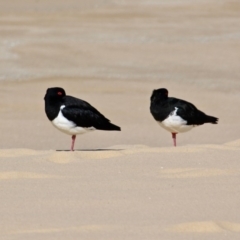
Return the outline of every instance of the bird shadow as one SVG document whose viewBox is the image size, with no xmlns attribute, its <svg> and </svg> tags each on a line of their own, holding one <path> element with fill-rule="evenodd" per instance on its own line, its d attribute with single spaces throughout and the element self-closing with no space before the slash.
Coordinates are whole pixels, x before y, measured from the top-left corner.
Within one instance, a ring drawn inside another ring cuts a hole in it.
<svg viewBox="0 0 240 240">
<path fill-rule="evenodd" d="M 125 149 L 76 149 L 73 151 L 77 152 L 75 151 L 79 152 L 77 151 L 81 152 L 88 151 L 90 152 L 91 151 L 95 152 L 108 151 L 121 151 Z M 60 152 L 73 152 L 70 150 L 66 150 L 62 149 L 62 150 L 60 149 L 55 151 Z"/>
</svg>

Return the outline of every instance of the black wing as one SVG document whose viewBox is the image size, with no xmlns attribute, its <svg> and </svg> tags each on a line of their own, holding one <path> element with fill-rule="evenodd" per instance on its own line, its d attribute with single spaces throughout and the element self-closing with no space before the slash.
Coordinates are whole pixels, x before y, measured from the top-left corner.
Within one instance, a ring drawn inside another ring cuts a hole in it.
<svg viewBox="0 0 240 240">
<path fill-rule="evenodd" d="M 120 127 L 117 126 L 111 123 L 109 119 L 105 118 L 100 112 L 88 103 L 84 101 L 70 96 L 66 96 L 64 99 L 63 105 L 65 105 L 65 106 L 62 110 L 62 115 L 71 121 L 73 121 L 77 126 L 89 128 L 87 127 L 93 127 L 100 130 L 120 130 Z"/>
<path fill-rule="evenodd" d="M 216 124 L 218 120 L 217 118 L 210 116 L 207 115 L 203 112 L 199 110 L 192 104 L 186 101 L 174 98 L 169 98 L 169 103 L 173 105 L 174 107 L 178 108 L 177 113 L 180 117 L 187 121 L 187 125 L 201 125 L 205 123 L 211 123 Z"/>
</svg>

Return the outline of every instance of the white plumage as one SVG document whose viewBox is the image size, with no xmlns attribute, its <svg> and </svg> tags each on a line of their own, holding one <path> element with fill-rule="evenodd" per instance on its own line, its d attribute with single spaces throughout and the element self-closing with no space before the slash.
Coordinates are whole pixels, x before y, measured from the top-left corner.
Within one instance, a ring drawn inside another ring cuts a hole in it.
<svg viewBox="0 0 240 240">
<path fill-rule="evenodd" d="M 60 108 L 60 110 L 57 116 L 52 122 L 53 126 L 57 128 L 59 130 L 69 135 L 75 135 L 82 134 L 95 130 L 95 128 L 94 127 L 86 128 L 80 127 L 78 126 L 73 122 L 64 117 L 61 110 L 66 106 L 64 105 L 63 104 Z"/>
<path fill-rule="evenodd" d="M 171 112 L 167 118 L 163 121 L 162 122 L 158 121 L 159 125 L 168 131 L 172 133 L 180 133 L 189 131 L 195 126 L 193 125 L 187 125 L 187 121 L 181 118 L 177 113 L 178 108 L 176 107 L 175 106 L 175 110 Z"/>
</svg>

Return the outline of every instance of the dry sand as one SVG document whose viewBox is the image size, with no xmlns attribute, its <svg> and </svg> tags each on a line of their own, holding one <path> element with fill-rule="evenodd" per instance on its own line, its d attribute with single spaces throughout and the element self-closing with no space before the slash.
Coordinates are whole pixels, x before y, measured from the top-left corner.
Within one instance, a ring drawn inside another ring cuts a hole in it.
<svg viewBox="0 0 240 240">
<path fill-rule="evenodd" d="M 240 125 L 239 121 L 240 115 L 240 1 L 199 0 L 195 1 L 185 0 L 104 0 L 35 1 L 29 0 L 7 1 L 0 2 L 0 136 L 0 239 L 48 240 L 57 239 L 150 240 L 166 239 L 197 240 L 240 239 Z M 96 132 L 76 137 L 76 152 L 69 152 L 71 139 L 52 127 L 45 115 L 43 98 L 47 87 L 63 86 L 67 93 L 88 101 L 116 124 L 122 127 L 122 132 Z M 218 125 L 204 125 L 177 137 L 178 147 L 173 149 L 171 135 L 156 124 L 149 112 L 149 100 L 152 89 L 167 87 L 171 95 L 193 102 L 198 108 L 221 119 Z"/>
</svg>

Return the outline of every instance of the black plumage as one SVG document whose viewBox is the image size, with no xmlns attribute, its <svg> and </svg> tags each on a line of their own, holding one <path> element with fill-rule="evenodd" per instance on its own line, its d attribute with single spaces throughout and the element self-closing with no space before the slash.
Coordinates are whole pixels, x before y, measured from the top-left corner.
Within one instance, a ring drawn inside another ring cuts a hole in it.
<svg viewBox="0 0 240 240">
<path fill-rule="evenodd" d="M 187 131 L 188 128 L 183 128 L 182 129 L 183 125 L 196 126 L 201 125 L 207 123 L 217 124 L 218 118 L 211 116 L 207 115 L 203 112 L 199 110 L 191 103 L 184 100 L 179 99 L 171 97 L 168 97 L 168 90 L 164 88 L 159 89 L 153 91 L 150 101 L 151 99 L 150 111 L 153 116 L 155 120 L 162 124 L 163 127 L 176 135 L 178 132 L 182 132 Z M 172 115 L 176 119 L 170 119 Z"/>
<path fill-rule="evenodd" d="M 58 129 L 66 133 L 75 136 L 73 128 L 78 129 L 77 127 L 89 130 L 89 129 L 93 130 L 94 129 L 100 130 L 117 131 L 121 131 L 120 127 L 117 126 L 111 123 L 109 119 L 108 119 L 96 109 L 88 103 L 82 100 L 71 96 L 67 96 L 63 88 L 48 88 L 44 98 L 45 102 L 45 111 L 48 118 Z M 69 126 L 69 132 L 68 129 L 68 124 Z"/>
<path fill-rule="evenodd" d="M 66 96 L 63 100 L 63 104 L 67 107 L 63 108 L 62 112 L 64 116 L 65 117 L 71 121 L 73 121 L 77 126 L 89 128 L 89 127 L 93 127 L 99 130 L 110 130 L 108 131 L 115 130 L 122 130 L 117 126 L 111 123 L 109 119 L 108 119 L 97 110 L 88 103 L 84 101 L 70 96 Z"/>
</svg>

